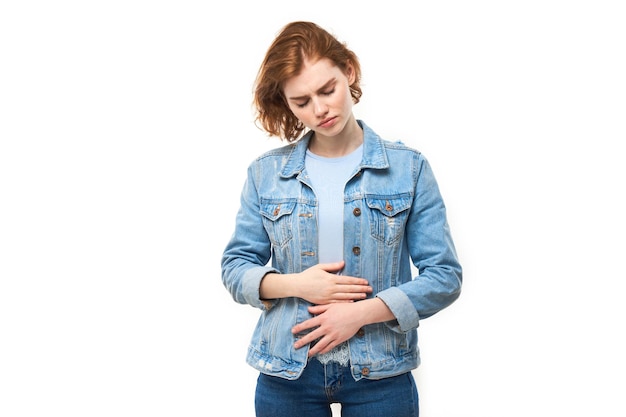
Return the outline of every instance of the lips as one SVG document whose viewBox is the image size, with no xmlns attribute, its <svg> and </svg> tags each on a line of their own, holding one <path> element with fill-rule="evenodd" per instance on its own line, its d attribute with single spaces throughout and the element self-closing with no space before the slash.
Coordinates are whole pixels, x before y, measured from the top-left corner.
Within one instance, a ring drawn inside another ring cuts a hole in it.
<svg viewBox="0 0 626 417">
<path fill-rule="evenodd" d="M 331 117 L 324 120 L 320 123 L 319 122 L 318 127 L 324 127 L 322 128 L 331 127 L 334 123 L 336 118 L 335 117 Z"/>
</svg>

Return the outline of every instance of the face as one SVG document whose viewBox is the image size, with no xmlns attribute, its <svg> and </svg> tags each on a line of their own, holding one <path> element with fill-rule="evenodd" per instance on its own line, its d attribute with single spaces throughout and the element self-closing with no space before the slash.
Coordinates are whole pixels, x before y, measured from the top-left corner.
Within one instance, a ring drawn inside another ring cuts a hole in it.
<svg viewBox="0 0 626 417">
<path fill-rule="evenodd" d="M 348 67 L 348 74 L 345 74 L 326 57 L 315 62 L 306 61 L 301 73 L 285 82 L 283 89 L 289 107 L 295 116 L 308 128 L 320 135 L 329 137 L 339 135 L 352 118 L 353 101 L 350 93 L 349 86 L 354 80 L 354 74 L 352 67 Z"/>
</svg>

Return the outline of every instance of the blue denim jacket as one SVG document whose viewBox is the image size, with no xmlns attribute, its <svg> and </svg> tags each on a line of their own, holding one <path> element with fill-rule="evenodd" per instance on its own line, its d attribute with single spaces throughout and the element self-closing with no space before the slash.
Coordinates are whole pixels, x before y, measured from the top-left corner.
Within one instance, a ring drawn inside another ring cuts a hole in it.
<svg viewBox="0 0 626 417">
<path fill-rule="evenodd" d="M 416 330 L 421 319 L 431 316 L 456 300 L 461 291 L 462 273 L 447 221 L 446 209 L 430 165 L 420 153 L 398 142 L 384 141 L 362 121 L 358 121 L 364 132 L 363 159 L 346 186 L 344 194 L 344 275 L 366 278 L 374 289 L 370 296 L 382 299 L 394 314 L 397 320 L 364 326 L 349 342 L 351 372 L 356 381 L 362 378 L 378 379 L 401 374 L 416 368 L 420 361 Z M 263 373 L 289 379 L 298 379 L 307 362 L 308 347 L 294 349 L 295 336 L 290 332 L 293 326 L 311 317 L 307 309 L 311 303 L 299 298 L 287 298 L 269 301 L 260 299 L 259 288 L 263 276 L 269 272 L 298 273 L 318 263 L 317 201 L 305 169 L 305 154 L 311 135 L 310 131 L 300 141 L 266 152 L 250 164 L 236 219 L 236 228 L 222 256 L 222 281 L 236 302 L 259 308 L 261 312 L 248 349 L 247 363 Z"/>
</svg>

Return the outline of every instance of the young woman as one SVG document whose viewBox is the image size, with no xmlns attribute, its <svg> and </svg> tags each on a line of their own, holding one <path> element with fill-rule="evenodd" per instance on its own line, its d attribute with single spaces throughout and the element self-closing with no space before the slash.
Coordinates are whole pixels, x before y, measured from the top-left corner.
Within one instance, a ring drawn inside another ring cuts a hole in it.
<svg viewBox="0 0 626 417">
<path fill-rule="evenodd" d="M 340 403 L 343 416 L 393 417 L 418 416 L 418 394 L 411 371 L 420 363 L 416 329 L 421 321 L 453 303 L 460 294 L 462 274 L 446 218 L 446 210 L 430 165 L 421 153 L 398 142 L 385 141 L 352 113 L 361 96 L 359 60 L 355 54 L 328 32 L 311 22 L 293 22 L 284 27 L 268 50 L 257 76 L 254 98 L 258 123 L 267 133 L 289 143 L 265 153 L 250 164 L 242 194 L 234 232 L 223 254 L 221 279 L 235 301 L 258 308 L 261 314 L 248 350 L 247 363 L 259 371 L 255 403 L 257 417 L 331 416 L 331 403 Z M 411 262 L 419 272 L 414 278 Z"/>
</svg>

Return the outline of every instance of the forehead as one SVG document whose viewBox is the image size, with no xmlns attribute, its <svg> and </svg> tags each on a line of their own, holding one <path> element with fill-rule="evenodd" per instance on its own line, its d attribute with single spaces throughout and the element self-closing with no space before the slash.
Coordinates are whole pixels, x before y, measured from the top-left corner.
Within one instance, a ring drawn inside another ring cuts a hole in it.
<svg viewBox="0 0 626 417">
<path fill-rule="evenodd" d="M 338 79 L 345 76 L 339 67 L 336 66 L 332 61 L 327 58 L 323 58 L 315 61 L 305 60 L 302 68 L 299 74 L 286 80 L 283 87 L 285 94 L 289 96 L 302 94 L 317 90 L 322 87 L 330 81 L 334 79 Z"/>
</svg>

